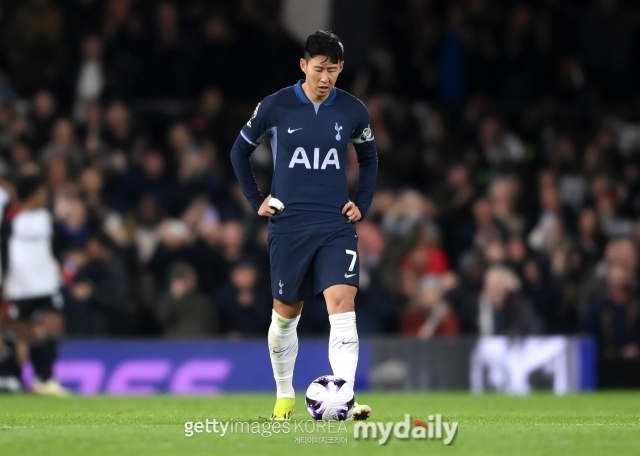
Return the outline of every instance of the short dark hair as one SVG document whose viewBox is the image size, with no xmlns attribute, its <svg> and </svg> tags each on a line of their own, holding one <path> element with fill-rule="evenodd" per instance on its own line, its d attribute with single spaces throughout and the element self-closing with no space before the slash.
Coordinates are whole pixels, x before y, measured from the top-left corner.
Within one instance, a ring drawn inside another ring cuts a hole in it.
<svg viewBox="0 0 640 456">
<path fill-rule="evenodd" d="M 33 195 L 42 187 L 45 185 L 45 180 L 43 176 L 39 174 L 29 174 L 20 177 L 16 184 L 16 193 L 19 201 L 23 202 L 29 199 Z"/>
<path fill-rule="evenodd" d="M 333 63 L 337 63 L 344 60 L 344 47 L 337 35 L 336 35 L 330 31 L 319 30 L 307 38 L 304 48 L 304 57 L 306 61 L 316 56 L 325 56 Z"/>
</svg>

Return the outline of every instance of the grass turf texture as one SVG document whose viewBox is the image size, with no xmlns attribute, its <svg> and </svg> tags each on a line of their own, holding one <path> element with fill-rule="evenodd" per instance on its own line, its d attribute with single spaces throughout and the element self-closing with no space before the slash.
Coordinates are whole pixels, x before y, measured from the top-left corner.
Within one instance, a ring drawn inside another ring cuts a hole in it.
<svg viewBox="0 0 640 456">
<path fill-rule="evenodd" d="M 640 393 L 629 392 L 565 396 L 535 395 L 527 397 L 475 396 L 464 394 L 360 394 L 357 399 L 374 407 L 374 421 L 402 421 L 406 412 L 414 419 L 427 420 L 427 415 L 440 413 L 446 421 L 459 421 L 457 440 L 448 448 L 439 440 L 403 441 L 392 437 L 385 447 L 372 440 L 354 440 L 352 423 L 347 424 L 348 433 L 331 434 L 291 432 L 266 438 L 256 434 L 236 434 L 224 436 L 204 433 L 184 437 L 184 422 L 212 420 L 266 421 L 273 405 L 273 396 L 252 394 L 197 398 L 164 396 L 133 398 L 100 397 L 61 399 L 25 395 L 0 397 L 0 452 L 2 456 L 48 454 L 71 456 L 106 455 L 263 455 L 312 454 L 367 455 L 387 454 L 396 456 L 426 454 L 467 455 L 617 455 L 640 455 Z M 347 444 L 295 444 L 294 438 L 314 436 L 347 436 Z M 299 393 L 293 419 L 304 420 L 309 418 L 304 406 L 304 396 Z"/>
</svg>

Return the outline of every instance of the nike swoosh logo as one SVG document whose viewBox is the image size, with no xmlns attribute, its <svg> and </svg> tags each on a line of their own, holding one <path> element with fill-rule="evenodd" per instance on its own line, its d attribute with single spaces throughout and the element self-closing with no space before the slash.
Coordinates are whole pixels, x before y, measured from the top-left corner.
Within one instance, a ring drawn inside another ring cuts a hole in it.
<svg viewBox="0 0 640 456">
<path fill-rule="evenodd" d="M 345 273 L 344 277 L 346 278 L 350 278 L 358 274 L 349 274 Z"/>
<path fill-rule="evenodd" d="M 296 131 L 301 130 L 303 127 L 295 129 L 291 129 L 290 126 L 287 131 L 289 132 L 287 133 L 292 133 Z"/>
</svg>

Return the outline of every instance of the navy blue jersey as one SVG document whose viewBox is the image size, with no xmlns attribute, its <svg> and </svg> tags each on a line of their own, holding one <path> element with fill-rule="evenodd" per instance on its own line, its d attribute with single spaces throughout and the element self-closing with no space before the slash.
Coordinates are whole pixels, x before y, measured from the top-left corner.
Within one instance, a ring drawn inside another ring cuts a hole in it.
<svg viewBox="0 0 640 456">
<path fill-rule="evenodd" d="M 312 103 L 305 94 L 300 80 L 296 85 L 283 89 L 259 102 L 251 118 L 243 128 L 231 152 L 231 158 L 234 169 L 246 197 L 254 211 L 258 210 L 264 199 L 258 190 L 248 157 L 265 138 L 270 140 L 273 153 L 274 166 L 271 195 L 284 203 L 285 209 L 270 218 L 272 232 L 291 232 L 315 227 L 322 228 L 348 226 L 348 219 L 340 212 L 349 199 L 349 194 L 346 173 L 347 153 L 349 141 L 354 144 L 360 166 L 358 186 L 354 200 L 364 218 L 372 200 L 377 172 L 377 155 L 373 135 L 370 128 L 368 111 L 362 102 L 347 92 L 334 88 L 326 100 L 320 104 Z"/>
</svg>

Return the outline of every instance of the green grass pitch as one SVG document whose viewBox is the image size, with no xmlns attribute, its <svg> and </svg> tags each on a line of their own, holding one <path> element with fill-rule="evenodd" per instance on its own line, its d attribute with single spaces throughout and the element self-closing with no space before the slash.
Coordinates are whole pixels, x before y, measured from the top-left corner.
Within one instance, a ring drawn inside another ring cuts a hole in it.
<svg viewBox="0 0 640 456">
<path fill-rule="evenodd" d="M 63 455 L 67 456 L 110 455 L 221 455 L 225 456 L 246 455 L 376 455 L 541 455 L 545 456 L 640 455 L 640 392 L 600 393 L 559 397 L 543 394 L 526 397 L 509 397 L 493 395 L 445 394 L 360 394 L 357 399 L 374 407 L 374 421 L 402 421 L 406 412 L 414 419 L 427 420 L 428 414 L 442 414 L 445 421 L 459 421 L 458 437 L 450 447 L 437 440 L 400 440 L 392 438 L 384 447 L 373 440 L 354 440 L 352 423 L 347 424 L 347 432 L 311 434 L 296 432 L 263 437 L 258 434 L 232 434 L 225 436 L 203 433 L 185 437 L 184 426 L 185 421 L 225 420 L 254 421 L 264 424 L 273 404 L 273 395 L 246 394 L 211 397 L 172 397 L 164 396 L 129 398 L 102 397 L 61 399 L 26 395 L 0 396 L 0 455 Z M 295 442 L 296 437 L 347 436 L 347 443 L 303 444 Z M 299 394 L 294 419 L 307 420 L 303 395 Z"/>
</svg>

